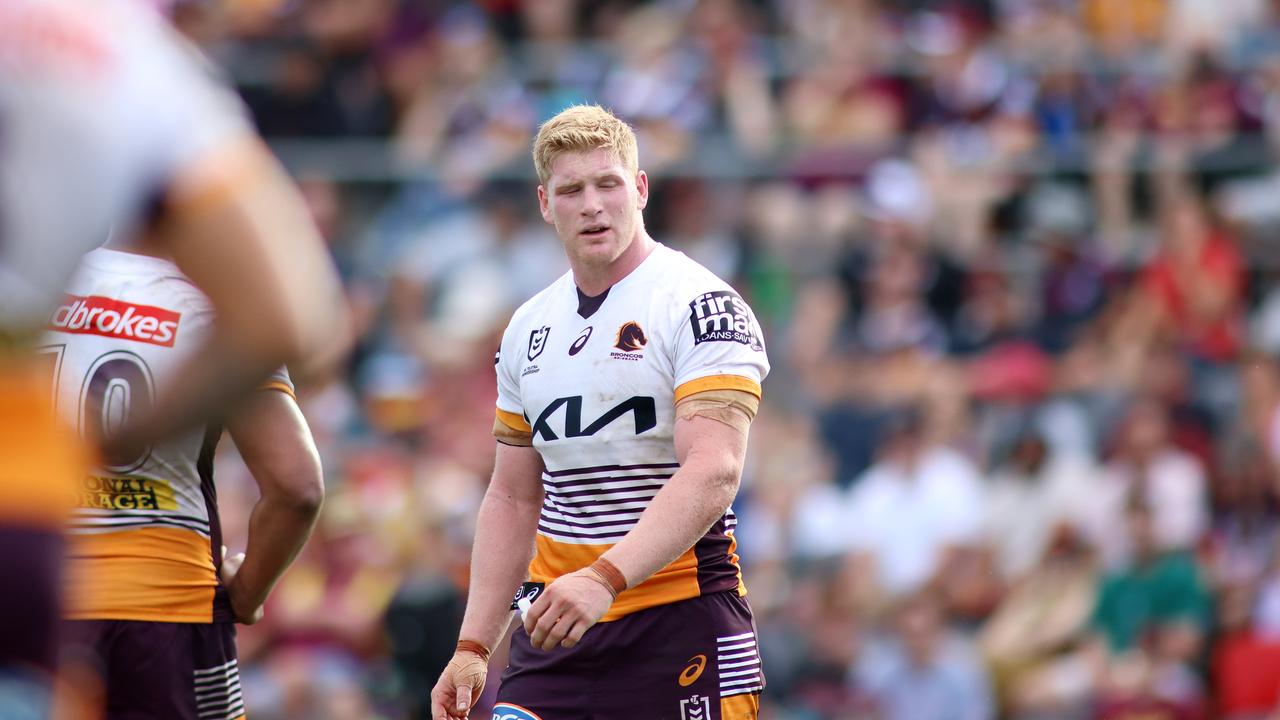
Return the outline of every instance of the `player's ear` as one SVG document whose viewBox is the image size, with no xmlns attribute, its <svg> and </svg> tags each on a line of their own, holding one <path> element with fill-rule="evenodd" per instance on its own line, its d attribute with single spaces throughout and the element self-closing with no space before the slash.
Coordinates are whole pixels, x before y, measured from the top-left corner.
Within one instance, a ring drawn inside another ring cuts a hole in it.
<svg viewBox="0 0 1280 720">
<path fill-rule="evenodd" d="M 547 223 L 553 223 L 553 218 L 549 206 L 549 198 L 545 185 L 540 184 L 537 188 L 537 192 L 539 204 L 539 210 L 542 217 Z"/>
<path fill-rule="evenodd" d="M 636 176 L 636 185 L 638 198 L 637 203 L 637 207 L 642 210 L 646 207 L 649 195 L 649 187 L 647 175 L 643 170 L 639 170 Z"/>
</svg>

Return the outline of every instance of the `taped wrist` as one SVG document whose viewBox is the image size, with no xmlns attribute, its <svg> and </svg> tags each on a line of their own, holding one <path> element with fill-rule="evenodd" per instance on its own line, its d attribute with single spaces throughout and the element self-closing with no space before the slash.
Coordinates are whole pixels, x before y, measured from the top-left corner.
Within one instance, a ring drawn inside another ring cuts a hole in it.
<svg viewBox="0 0 1280 720">
<path fill-rule="evenodd" d="M 480 659 L 486 662 L 489 660 L 491 652 L 485 646 L 477 641 L 461 639 L 457 642 L 456 652 L 470 652 L 480 657 Z"/>
<path fill-rule="evenodd" d="M 455 686 L 468 686 L 472 688 L 472 697 L 477 698 L 484 687 L 487 677 L 489 650 L 477 641 L 459 640 L 455 653 L 446 668 L 446 672 Z"/>
<path fill-rule="evenodd" d="M 624 575 L 612 562 L 603 557 L 599 557 L 592 565 L 587 568 L 591 576 L 605 586 L 610 592 L 615 600 L 619 594 L 627 588 L 627 583 Z"/>
</svg>

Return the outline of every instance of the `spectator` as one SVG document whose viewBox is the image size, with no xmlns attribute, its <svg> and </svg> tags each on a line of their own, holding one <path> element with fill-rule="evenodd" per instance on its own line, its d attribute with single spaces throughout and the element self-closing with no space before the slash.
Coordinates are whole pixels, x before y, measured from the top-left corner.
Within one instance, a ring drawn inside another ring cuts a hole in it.
<svg viewBox="0 0 1280 720">
<path fill-rule="evenodd" d="M 1044 440 L 1033 431 L 1027 431 L 1013 446 L 1006 461 L 994 471 L 987 487 L 985 505 L 987 538 L 995 552 L 997 567 L 1006 583 L 1014 583 L 1038 567 L 1055 542 L 1065 537 L 1077 537 L 1084 518 L 1090 510 L 1094 493 L 1096 470 L 1086 458 L 1052 454 Z"/>
<path fill-rule="evenodd" d="M 1213 226 L 1202 203 L 1194 198 L 1184 197 L 1166 206 L 1163 223 L 1163 246 L 1159 256 L 1144 270 L 1143 285 L 1145 293 L 1158 310 L 1157 321 L 1180 340 L 1194 357 L 1212 362 L 1221 362 L 1234 358 L 1240 349 L 1243 332 L 1241 305 L 1244 289 L 1241 259 L 1232 239 L 1220 229 Z"/>
<path fill-rule="evenodd" d="M 906 597 L 939 579 L 965 553 L 975 551 L 981 543 L 983 497 L 981 479 L 973 463 L 955 450 L 928 442 L 918 413 L 907 412 L 895 418 L 882 443 L 880 459 L 863 476 L 856 480 L 849 494 L 846 531 L 854 569 L 853 585 L 869 602 Z"/>
<path fill-rule="evenodd" d="M 855 670 L 854 681 L 870 698 L 876 716 L 888 720 L 978 720 L 994 716 L 994 704 L 985 670 L 974 647 L 960 636 L 948 630 L 941 603 L 925 592 L 905 600 L 894 615 L 894 631 L 892 635 L 866 651 Z"/>
<path fill-rule="evenodd" d="M 1155 516 L 1140 494 L 1129 497 L 1124 518 L 1134 554 L 1128 564 L 1103 578 L 1092 623 L 1104 642 L 1109 660 L 1102 690 L 1104 717 L 1123 717 L 1145 706 L 1158 716 L 1181 717 L 1177 712 L 1190 712 L 1203 698 L 1202 689 L 1190 668 L 1202 651 L 1211 618 L 1210 595 L 1189 552 L 1161 548 Z"/>
<path fill-rule="evenodd" d="M 1104 466 L 1103 476 L 1092 501 L 1094 508 L 1086 531 L 1109 567 L 1117 567 L 1139 550 L 1129 544 L 1132 535 L 1125 525 L 1126 507 L 1132 501 L 1139 501 L 1149 508 L 1152 540 L 1160 551 L 1189 551 L 1194 549 L 1208 526 L 1205 470 L 1197 459 L 1174 446 L 1171 440 L 1168 412 L 1164 406 L 1153 400 L 1138 400 L 1127 412 L 1119 432 L 1119 445 L 1115 457 Z"/>
</svg>

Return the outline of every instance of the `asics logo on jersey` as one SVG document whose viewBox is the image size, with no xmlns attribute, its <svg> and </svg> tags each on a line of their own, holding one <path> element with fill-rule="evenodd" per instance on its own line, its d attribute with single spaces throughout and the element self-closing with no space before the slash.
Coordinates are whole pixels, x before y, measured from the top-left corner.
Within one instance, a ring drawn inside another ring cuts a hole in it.
<svg viewBox="0 0 1280 720">
<path fill-rule="evenodd" d="M 691 310 L 690 322 L 695 344 L 716 341 L 738 342 L 758 351 L 763 349 L 763 345 L 746 303 L 734 292 L 721 290 L 704 293 L 688 304 Z"/>
<path fill-rule="evenodd" d="M 57 331 L 75 334 L 88 334 L 147 343 L 167 347 L 173 346 L 180 317 L 180 313 L 157 307 L 134 304 L 100 296 L 81 297 L 68 295 L 61 306 L 52 314 L 50 328 Z"/>
<path fill-rule="evenodd" d="M 582 408 L 583 396 L 573 396 L 555 399 L 544 409 L 532 425 L 533 434 L 542 436 L 543 441 L 553 441 L 561 438 L 551 426 L 552 418 L 561 407 L 565 407 L 562 433 L 565 438 L 592 436 L 626 414 L 631 413 L 633 417 L 636 436 L 657 427 L 655 398 L 643 396 L 634 396 L 623 401 L 583 428 Z"/>
<path fill-rule="evenodd" d="M 614 347 L 625 352 L 636 352 L 642 349 L 647 343 L 647 338 L 644 332 L 638 323 L 632 321 L 624 324 L 619 328 L 617 338 Z"/>
<path fill-rule="evenodd" d="M 579 353 L 591 336 L 593 330 L 593 326 L 588 326 L 574 341 L 568 351 L 568 355 L 573 356 Z"/>
</svg>

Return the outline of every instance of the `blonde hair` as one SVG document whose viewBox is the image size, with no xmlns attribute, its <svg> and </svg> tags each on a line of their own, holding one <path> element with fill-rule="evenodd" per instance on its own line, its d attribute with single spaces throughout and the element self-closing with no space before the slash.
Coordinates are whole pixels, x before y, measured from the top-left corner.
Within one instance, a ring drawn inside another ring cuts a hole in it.
<svg viewBox="0 0 1280 720">
<path fill-rule="evenodd" d="M 534 141 L 532 153 L 536 171 L 541 183 L 545 184 L 551 176 L 551 165 L 556 156 L 565 152 L 589 152 L 601 148 L 610 150 L 615 153 L 619 162 L 633 174 L 638 171 L 637 146 L 636 137 L 631 127 L 607 110 L 597 105 L 572 105 L 542 124 Z"/>
</svg>

